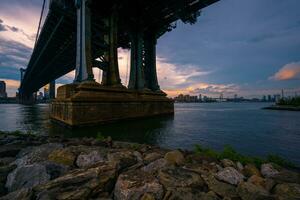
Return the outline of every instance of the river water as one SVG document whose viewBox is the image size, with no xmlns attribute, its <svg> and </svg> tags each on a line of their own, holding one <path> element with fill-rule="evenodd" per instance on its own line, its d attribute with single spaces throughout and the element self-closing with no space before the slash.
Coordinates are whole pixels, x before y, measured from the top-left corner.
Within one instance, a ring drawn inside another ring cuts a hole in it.
<svg viewBox="0 0 300 200">
<path fill-rule="evenodd" d="M 63 135 L 70 137 L 96 136 L 100 132 L 104 137 L 109 135 L 116 140 L 128 141 L 151 144 L 169 148 L 176 148 L 193 149 L 195 144 L 200 144 L 220 151 L 227 143 L 240 152 L 248 155 L 261 156 L 265 156 L 270 153 L 274 154 L 278 154 L 300 165 L 300 112 L 264 110 L 260 108 L 269 105 L 264 103 L 225 103 L 193 104 L 175 104 L 175 115 L 171 117 L 158 117 L 146 119 L 131 120 L 93 127 L 74 129 L 69 129 L 50 122 L 48 113 L 49 109 L 48 105 L 44 104 L 29 106 L 14 104 L 0 104 L 0 130 L 12 131 L 17 130 L 25 131 L 29 130 L 38 134 Z"/>
</svg>

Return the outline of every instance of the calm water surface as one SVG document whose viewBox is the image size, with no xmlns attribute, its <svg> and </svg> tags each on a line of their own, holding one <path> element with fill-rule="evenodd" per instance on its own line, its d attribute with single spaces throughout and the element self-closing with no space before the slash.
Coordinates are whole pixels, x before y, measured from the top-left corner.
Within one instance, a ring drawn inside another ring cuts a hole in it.
<svg viewBox="0 0 300 200">
<path fill-rule="evenodd" d="M 96 136 L 99 132 L 105 136 L 109 135 L 116 140 L 130 141 L 158 145 L 169 148 L 178 148 L 193 149 L 195 144 L 201 144 L 218 150 L 222 149 L 224 145 L 229 144 L 242 153 L 250 155 L 264 156 L 270 153 L 275 153 L 285 157 L 296 163 L 300 164 L 300 112 L 262 110 L 261 108 L 268 105 L 263 103 L 213 103 L 209 104 L 175 104 L 175 115 L 172 117 L 163 117 L 147 119 L 133 120 L 94 127 L 75 129 L 71 130 L 55 124 L 51 123 L 48 116 L 48 105 L 41 105 L 29 106 L 10 104 L 0 104 L 0 130 L 5 130 L 9 131 L 20 130 L 24 131 L 30 130 L 39 134 L 62 135 L 70 137 Z"/>
</svg>

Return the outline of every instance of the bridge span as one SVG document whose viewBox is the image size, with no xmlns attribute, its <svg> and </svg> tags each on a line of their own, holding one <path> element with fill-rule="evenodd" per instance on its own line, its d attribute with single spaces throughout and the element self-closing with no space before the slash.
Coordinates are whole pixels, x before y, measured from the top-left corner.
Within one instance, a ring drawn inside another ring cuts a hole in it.
<svg viewBox="0 0 300 200">
<path fill-rule="evenodd" d="M 58 89 L 57 99 L 52 102 L 51 118 L 72 126 L 88 124 L 121 119 L 173 113 L 173 102 L 161 91 L 157 80 L 156 67 L 156 49 L 157 39 L 167 32 L 175 28 L 177 20 L 192 24 L 196 22 L 201 9 L 219 0 L 111 0 L 107 1 L 89 0 L 51 0 L 49 11 L 42 29 L 40 33 L 19 89 L 20 97 L 24 102 L 43 86 L 75 69 L 74 83 L 63 86 Z M 118 47 L 131 50 L 129 85 L 125 87 L 121 83 L 118 66 Z M 103 71 L 101 85 L 95 82 L 92 67 L 97 67 Z"/>
</svg>

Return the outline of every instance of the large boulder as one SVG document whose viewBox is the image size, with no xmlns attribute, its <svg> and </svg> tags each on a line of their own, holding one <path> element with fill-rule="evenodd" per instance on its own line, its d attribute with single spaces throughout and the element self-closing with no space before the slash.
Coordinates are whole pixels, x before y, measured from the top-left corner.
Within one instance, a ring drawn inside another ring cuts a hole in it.
<svg viewBox="0 0 300 200">
<path fill-rule="evenodd" d="M 249 164 L 245 165 L 245 166 L 243 170 L 243 174 L 247 177 L 250 177 L 254 175 L 259 176 L 261 176 L 261 173 L 260 172 L 254 164 Z"/>
<path fill-rule="evenodd" d="M 109 162 L 117 166 L 119 170 L 122 170 L 134 165 L 137 163 L 137 158 L 132 151 L 118 151 L 120 152 L 116 152 L 108 153 L 107 157 Z"/>
<path fill-rule="evenodd" d="M 152 152 L 147 154 L 144 156 L 144 159 L 145 163 L 149 163 L 154 161 L 163 157 L 160 153 L 156 152 Z"/>
<path fill-rule="evenodd" d="M 8 175 L 6 185 L 7 189 L 11 192 L 17 190 L 25 188 L 31 188 L 37 185 L 45 183 L 49 181 L 51 177 L 50 176 L 47 172 L 47 170 L 45 166 L 40 164 L 31 164 L 33 165 L 28 165 L 20 167 L 17 168 Z"/>
<path fill-rule="evenodd" d="M 154 197 L 154 199 L 162 199 L 163 197 L 164 192 L 163 187 L 156 178 L 148 174 L 141 171 L 131 171 L 122 174 L 119 176 L 117 182 L 115 186 L 114 195 L 114 199 L 119 200 L 138 200 L 142 198 L 146 193 Z"/>
<path fill-rule="evenodd" d="M 34 147 L 28 147 L 20 151 L 17 156 L 18 159 L 14 162 L 18 167 L 22 166 L 29 165 L 40 162 L 46 161 L 48 158 L 49 154 L 56 150 L 63 148 L 63 145 L 59 143 L 49 143 Z"/>
<path fill-rule="evenodd" d="M 267 191 L 271 191 L 271 190 L 274 186 L 275 185 L 275 181 L 272 179 L 268 179 L 270 178 L 265 179 L 259 176 L 255 175 L 254 175 L 250 177 L 247 182 L 249 182 L 257 186 L 262 187 Z"/>
<path fill-rule="evenodd" d="M 105 157 L 100 152 L 100 151 L 95 150 L 87 153 L 82 153 L 77 157 L 76 164 L 79 168 L 84 168 L 89 167 L 93 165 L 98 162 L 102 162 L 105 161 Z"/>
<path fill-rule="evenodd" d="M 139 200 L 155 200 L 154 196 L 150 194 L 146 193 L 141 197 L 141 199 Z"/>
<path fill-rule="evenodd" d="M 267 191 L 261 187 L 253 184 L 254 183 L 247 182 L 243 182 L 238 185 L 237 190 L 239 195 L 242 199 L 243 200 L 273 200 L 274 198 L 270 195 L 268 191 Z"/>
<path fill-rule="evenodd" d="M 227 167 L 220 171 L 215 175 L 217 179 L 231 184 L 234 185 L 236 185 L 243 181 L 245 177 L 244 176 L 244 175 L 237 171 L 235 168 L 231 167 Z"/>
<path fill-rule="evenodd" d="M 115 182 L 117 174 L 115 167 L 107 163 L 102 163 L 102 165 L 93 168 L 85 169 L 79 169 L 68 172 L 68 173 L 45 184 L 42 184 L 34 188 L 39 199 L 47 198 L 52 196 L 52 199 L 85 199 L 90 196 L 100 195 L 106 193 L 112 192 Z"/>
<path fill-rule="evenodd" d="M 273 179 L 278 183 L 285 183 L 283 182 L 292 183 L 296 183 L 300 184 L 300 173 L 295 172 L 287 170 L 281 170 L 280 172 L 272 176 L 272 180 Z"/>
<path fill-rule="evenodd" d="M 236 162 L 236 166 L 238 171 L 242 172 L 244 169 L 244 167 L 242 163 L 240 162 Z"/>
<path fill-rule="evenodd" d="M 202 200 L 221 200 L 213 191 L 209 191 L 209 192 L 205 194 L 202 196 Z"/>
<path fill-rule="evenodd" d="M 202 179 L 200 175 L 196 173 L 182 168 L 176 167 L 172 168 L 168 168 L 162 169 L 159 172 L 158 176 L 160 181 L 166 188 L 183 187 L 195 187 L 199 189 L 200 190 L 204 190 L 206 187 L 204 180 Z"/>
<path fill-rule="evenodd" d="M 211 174 L 207 176 L 204 176 L 204 179 L 208 186 L 209 190 L 213 191 L 215 193 L 224 198 L 231 198 L 233 199 L 238 197 L 236 189 L 236 187 L 230 184 L 219 181 Z"/>
<path fill-rule="evenodd" d="M 142 171 L 149 173 L 155 173 L 159 170 L 165 168 L 167 165 L 167 161 L 165 159 L 161 158 L 161 159 L 156 160 L 141 168 Z"/>
<path fill-rule="evenodd" d="M 291 183 L 282 183 L 284 184 L 279 184 L 275 186 L 274 192 L 278 200 L 299 200 L 300 198 L 300 186 L 299 184 Z"/>
<path fill-rule="evenodd" d="M 48 159 L 49 160 L 56 163 L 65 165 L 69 166 L 73 166 L 74 163 L 76 158 L 76 155 L 69 150 L 70 149 L 65 148 L 63 149 L 59 149 L 55 150 L 49 154 Z"/>
<path fill-rule="evenodd" d="M 262 164 L 261 167 L 261 173 L 264 177 L 269 178 L 271 178 L 280 172 L 276 169 L 275 168 L 273 165 L 274 164 L 268 163 L 266 164 Z"/>
<path fill-rule="evenodd" d="M 184 188 L 179 187 L 181 188 L 168 188 L 164 197 L 164 200 L 191 200 L 200 199 L 202 200 L 205 194 L 205 193 L 200 190 L 198 190 L 194 188 L 188 188 L 182 187 Z"/>
<path fill-rule="evenodd" d="M 0 158 L 5 157 L 13 157 L 17 155 L 20 151 L 23 147 L 24 149 L 24 145 L 17 145 L 11 144 L 13 145 L 1 145 L 0 150 Z"/>
<path fill-rule="evenodd" d="M 256 175 L 252 175 L 248 180 L 248 182 L 249 182 L 257 186 L 259 186 L 264 187 L 265 183 L 265 179 L 264 179 L 261 177 Z"/>
<path fill-rule="evenodd" d="M 14 161 L 15 159 L 15 157 L 0 157 L 0 166 L 4 166 L 8 165 Z"/>
<path fill-rule="evenodd" d="M 173 151 L 166 153 L 164 157 L 165 159 L 168 163 L 169 164 L 175 164 L 180 165 L 184 163 L 185 159 L 184 160 L 184 155 L 178 150 L 174 150 L 176 151 Z"/>
<path fill-rule="evenodd" d="M 5 166 L 1 166 L 0 169 L 0 196 L 4 195 L 5 193 L 6 195 L 7 189 L 5 187 L 6 182 L 8 174 L 16 168 L 16 166 L 14 165 L 9 165 Z"/>
<path fill-rule="evenodd" d="M 0 197 L 0 200 L 32 200 L 33 194 L 32 190 L 31 189 L 27 189 L 23 188 L 23 189 L 18 190 L 10 193 L 5 196 Z"/>
<path fill-rule="evenodd" d="M 222 159 L 221 161 L 222 165 L 224 168 L 229 167 L 231 167 L 236 168 L 236 164 L 232 161 L 229 159 Z"/>
</svg>

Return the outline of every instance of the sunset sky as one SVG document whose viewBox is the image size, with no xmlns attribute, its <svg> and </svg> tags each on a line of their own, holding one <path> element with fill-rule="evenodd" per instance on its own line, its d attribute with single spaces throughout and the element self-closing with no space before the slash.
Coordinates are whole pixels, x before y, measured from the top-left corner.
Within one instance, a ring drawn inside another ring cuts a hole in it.
<svg viewBox="0 0 300 200">
<path fill-rule="evenodd" d="M 172 97 L 180 93 L 196 95 L 201 94 L 211 96 L 219 96 L 222 92 L 226 98 L 236 95 L 248 97 L 260 97 L 264 95 L 280 93 L 283 88 L 292 95 L 296 92 L 300 93 L 300 0 L 222 0 L 217 3 L 204 9 L 196 24 L 191 26 L 178 22 L 175 30 L 166 34 L 158 40 L 157 53 L 157 64 L 160 87 Z M 37 29 L 40 12 L 42 5 L 42 0 L 0 0 L 0 80 L 6 80 L 9 97 L 13 96 L 18 88 L 20 75 L 19 70 L 23 66 L 25 69 L 31 55 Z M 119 49 L 119 56 L 120 71 L 123 84 L 128 82 L 128 59 L 129 52 Z M 72 83 L 75 73 L 71 73 L 57 80 L 59 84 Z M 98 81 L 98 70 L 95 70 L 95 76 Z"/>
</svg>

